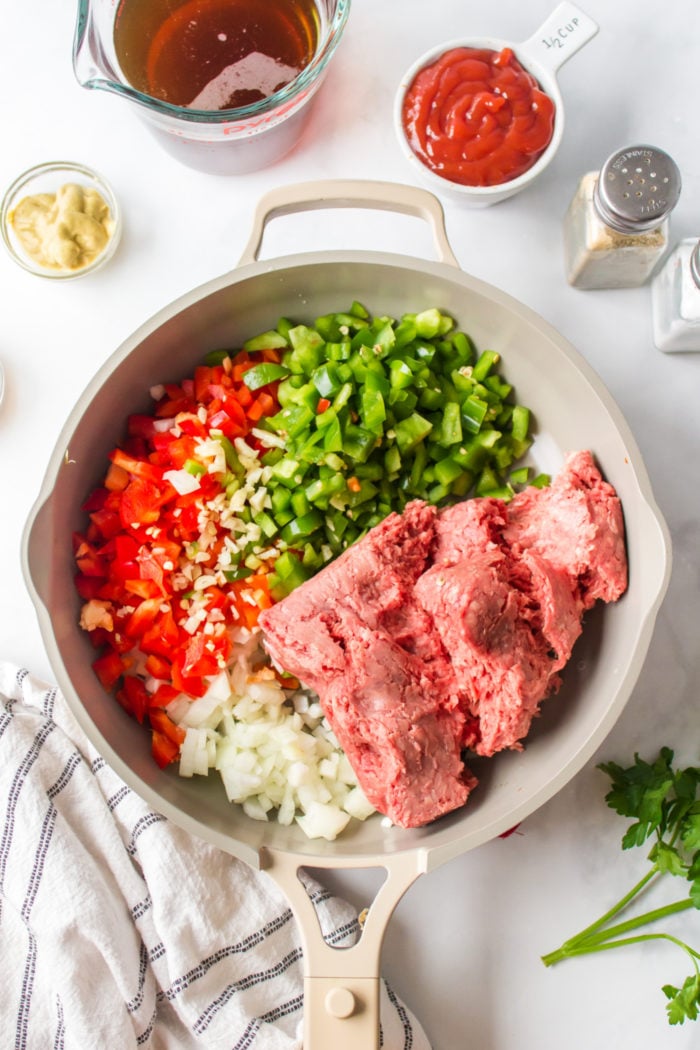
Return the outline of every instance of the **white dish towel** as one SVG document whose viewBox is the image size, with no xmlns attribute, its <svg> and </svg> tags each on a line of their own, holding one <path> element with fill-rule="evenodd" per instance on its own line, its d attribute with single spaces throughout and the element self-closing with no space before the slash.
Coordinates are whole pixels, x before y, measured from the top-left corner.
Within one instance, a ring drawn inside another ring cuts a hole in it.
<svg viewBox="0 0 700 1050">
<path fill-rule="evenodd" d="M 300 1050 L 302 1010 L 301 946 L 293 917 L 278 887 L 264 874 L 188 834 L 153 811 L 118 778 L 85 738 L 59 691 L 11 664 L 0 663 L 0 1004 L 4 1044 L 19 1050 L 126 1050 Z M 402 1002 L 383 984 L 381 1045 L 384 1050 L 430 1050 L 425 1034 Z M 325 934 L 338 944 L 350 944 L 359 931 L 355 911 L 313 883 L 313 895 Z"/>
</svg>

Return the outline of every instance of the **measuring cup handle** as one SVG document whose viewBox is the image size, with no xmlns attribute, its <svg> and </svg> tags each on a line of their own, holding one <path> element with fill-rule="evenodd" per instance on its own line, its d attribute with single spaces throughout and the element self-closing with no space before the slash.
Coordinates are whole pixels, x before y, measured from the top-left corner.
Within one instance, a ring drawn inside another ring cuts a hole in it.
<svg viewBox="0 0 700 1050">
<path fill-rule="evenodd" d="M 566 0 L 559 5 L 532 36 L 518 47 L 518 52 L 525 58 L 529 57 L 534 61 L 554 73 L 573 55 L 595 36 L 599 29 L 598 25 L 578 7 Z"/>
<path fill-rule="evenodd" d="M 274 188 L 261 198 L 254 213 L 252 230 L 247 244 L 239 261 L 239 265 L 257 261 L 266 225 L 273 217 L 307 210 L 352 207 L 399 212 L 424 219 L 432 226 L 437 255 L 440 260 L 456 267 L 460 266 L 447 239 L 442 205 L 430 191 L 407 185 L 369 180 L 322 180 Z"/>
</svg>

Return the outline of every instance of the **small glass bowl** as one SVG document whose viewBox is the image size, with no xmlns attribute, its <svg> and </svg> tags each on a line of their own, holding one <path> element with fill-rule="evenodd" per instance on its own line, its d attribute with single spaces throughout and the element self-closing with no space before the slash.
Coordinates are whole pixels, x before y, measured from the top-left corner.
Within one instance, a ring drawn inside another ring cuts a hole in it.
<svg viewBox="0 0 700 1050">
<path fill-rule="evenodd" d="M 34 275 L 59 280 L 66 280 L 83 276 L 100 268 L 112 257 L 120 240 L 122 225 L 121 215 L 118 203 L 110 186 L 100 174 L 81 164 L 64 161 L 55 161 L 38 165 L 21 174 L 7 189 L 0 207 L 0 226 L 4 243 L 12 258 L 23 268 Z M 55 193 L 68 182 L 98 191 L 109 207 L 114 228 L 104 248 L 91 263 L 76 269 L 53 268 L 41 265 L 26 252 L 12 225 L 12 213 L 23 198 L 44 193 Z"/>
</svg>

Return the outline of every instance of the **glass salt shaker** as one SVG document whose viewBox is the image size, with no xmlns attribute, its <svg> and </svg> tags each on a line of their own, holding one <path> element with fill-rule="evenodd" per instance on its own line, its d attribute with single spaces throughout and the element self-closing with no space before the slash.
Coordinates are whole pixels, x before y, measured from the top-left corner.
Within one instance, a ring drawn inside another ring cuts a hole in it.
<svg viewBox="0 0 700 1050">
<path fill-rule="evenodd" d="M 564 246 L 567 281 L 575 287 L 583 289 L 623 288 L 640 286 L 646 282 L 668 246 L 669 215 L 677 203 L 681 188 L 681 177 L 678 167 L 669 155 L 653 146 L 639 145 L 618 150 L 608 158 L 599 172 L 588 172 L 581 178 L 564 220 Z"/>
<path fill-rule="evenodd" d="M 700 351 L 700 239 L 688 238 L 680 241 L 653 279 L 651 287 L 653 337 L 656 347 L 665 352 L 688 351 Z"/>
</svg>

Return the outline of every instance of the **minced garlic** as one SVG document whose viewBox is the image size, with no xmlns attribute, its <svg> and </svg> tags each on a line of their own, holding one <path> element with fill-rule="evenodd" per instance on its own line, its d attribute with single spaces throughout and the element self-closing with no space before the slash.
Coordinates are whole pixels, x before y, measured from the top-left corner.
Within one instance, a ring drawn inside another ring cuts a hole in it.
<svg viewBox="0 0 700 1050">
<path fill-rule="evenodd" d="M 65 271 L 76 271 L 89 265 L 104 251 L 114 231 L 115 223 L 108 204 L 97 190 L 74 183 L 69 183 L 60 187 L 56 193 L 42 193 L 22 198 L 10 214 L 9 221 L 24 251 L 37 264 L 47 269 Z"/>
</svg>

